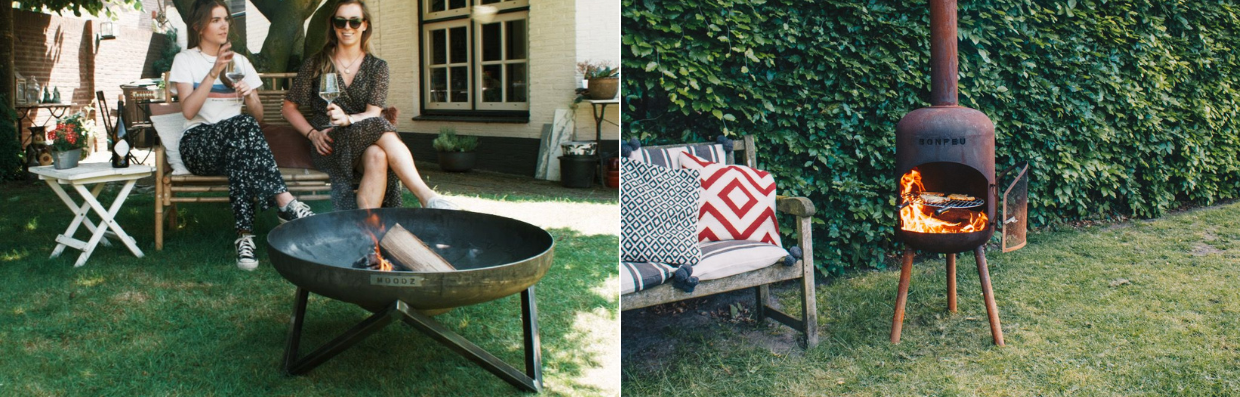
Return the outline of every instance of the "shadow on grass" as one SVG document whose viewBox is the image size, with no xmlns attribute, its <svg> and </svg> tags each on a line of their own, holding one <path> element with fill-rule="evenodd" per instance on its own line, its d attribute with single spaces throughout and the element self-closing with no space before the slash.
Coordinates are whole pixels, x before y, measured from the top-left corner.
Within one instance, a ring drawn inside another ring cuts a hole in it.
<svg viewBox="0 0 1240 397">
<path fill-rule="evenodd" d="M 243 273 L 234 266 L 232 215 L 224 204 L 181 204 L 183 228 L 166 232 L 164 250 L 154 251 L 152 197 L 132 195 L 118 219 L 147 255 L 137 259 L 118 244 L 98 248 L 84 267 L 72 268 L 77 252 L 69 250 L 59 258 L 48 259 L 54 240 L 72 216 L 45 186 L 4 186 L 6 208 L 0 215 L 0 233 L 7 236 L 0 251 L 0 341 L 0 395 L 87 394 L 222 394 L 338 395 L 369 394 L 456 395 L 517 395 L 517 389 L 403 323 L 394 323 L 301 377 L 284 377 L 280 371 L 295 287 L 281 278 L 267 261 L 264 243 L 260 243 L 260 269 Z M 557 246 L 551 271 L 536 287 L 546 392 L 552 395 L 616 394 L 618 384 L 599 384 L 593 375 L 608 362 L 598 346 L 615 350 L 616 296 L 605 293 L 615 282 L 615 236 L 583 236 L 567 229 L 552 229 Z M 524 369 L 519 295 L 461 308 L 436 317 L 439 322 L 517 368 Z M 302 344 L 303 356 L 371 314 L 356 306 L 313 295 L 308 305 Z M 274 213 L 261 213 L 255 227 L 264 234 L 276 225 Z M 318 202 L 313 209 L 325 212 L 329 204 Z"/>
</svg>

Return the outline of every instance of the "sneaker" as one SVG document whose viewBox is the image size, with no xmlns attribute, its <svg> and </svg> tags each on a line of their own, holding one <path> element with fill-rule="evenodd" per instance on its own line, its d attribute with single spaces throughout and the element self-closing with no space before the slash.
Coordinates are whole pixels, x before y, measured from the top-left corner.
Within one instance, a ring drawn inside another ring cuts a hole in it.
<svg viewBox="0 0 1240 397">
<path fill-rule="evenodd" d="M 252 271 L 258 267 L 258 262 L 255 256 L 255 244 L 253 240 L 254 235 L 250 234 L 244 234 L 234 242 L 236 247 L 238 256 L 237 265 L 241 270 Z"/>
<path fill-rule="evenodd" d="M 281 224 L 294 220 L 315 215 L 308 205 L 295 199 L 294 199 L 277 211 L 277 216 Z"/>
<path fill-rule="evenodd" d="M 460 210 L 459 206 L 440 195 L 433 198 L 429 200 L 424 207 L 427 208 L 437 209 L 456 210 Z"/>
</svg>

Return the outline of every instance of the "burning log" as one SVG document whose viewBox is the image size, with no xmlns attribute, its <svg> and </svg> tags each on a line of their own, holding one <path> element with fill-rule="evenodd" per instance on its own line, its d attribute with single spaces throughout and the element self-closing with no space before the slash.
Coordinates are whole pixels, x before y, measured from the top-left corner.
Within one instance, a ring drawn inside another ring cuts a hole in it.
<svg viewBox="0 0 1240 397">
<path fill-rule="evenodd" d="M 390 257 L 404 267 L 413 271 L 428 272 L 445 272 L 457 270 L 452 265 L 432 250 L 420 239 L 397 223 L 386 234 L 380 242 L 380 246 L 387 251 Z"/>
<path fill-rule="evenodd" d="M 402 264 L 389 261 L 384 258 L 376 251 L 369 253 L 355 261 L 352 265 L 354 269 L 361 269 L 387 271 L 410 271 L 412 270 Z"/>
</svg>

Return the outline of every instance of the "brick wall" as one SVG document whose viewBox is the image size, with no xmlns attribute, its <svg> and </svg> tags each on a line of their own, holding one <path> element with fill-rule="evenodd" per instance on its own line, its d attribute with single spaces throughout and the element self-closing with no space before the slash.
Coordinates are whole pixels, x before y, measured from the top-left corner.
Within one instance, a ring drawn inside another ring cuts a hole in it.
<svg viewBox="0 0 1240 397">
<path fill-rule="evenodd" d="M 104 91 L 110 108 L 115 109 L 117 96 L 123 93 L 119 85 L 145 77 L 155 77 L 151 65 L 159 55 L 166 41 L 165 36 L 151 33 L 149 12 L 122 12 L 113 26 L 117 39 L 100 41 L 96 47 L 95 35 L 99 30 L 99 21 L 69 16 L 60 16 L 14 10 L 15 69 L 26 78 L 35 77 L 40 84 L 59 88 L 64 102 L 73 103 L 69 113 L 79 111 L 93 101 L 96 89 Z M 49 110 L 40 110 L 23 123 L 23 140 L 28 134 L 26 126 L 54 123 Z M 152 10 L 155 3 L 147 1 L 147 7 Z"/>
</svg>

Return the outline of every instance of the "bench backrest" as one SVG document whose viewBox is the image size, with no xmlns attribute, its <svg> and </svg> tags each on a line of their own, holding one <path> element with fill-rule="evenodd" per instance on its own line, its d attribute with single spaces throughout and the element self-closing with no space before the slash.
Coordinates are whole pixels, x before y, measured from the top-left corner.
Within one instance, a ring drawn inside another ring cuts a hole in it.
<svg viewBox="0 0 1240 397">
<path fill-rule="evenodd" d="M 733 141 L 733 151 L 730 156 L 726 157 L 726 164 L 738 164 L 736 159 L 740 158 L 743 162 L 742 165 L 756 168 L 756 152 L 753 150 L 754 146 L 754 141 L 752 136 L 747 136 Z M 708 142 L 704 143 L 695 143 L 667 145 L 649 146 L 643 146 L 643 148 L 658 149 L 662 149 L 694 146 L 712 144 Z"/>
</svg>

